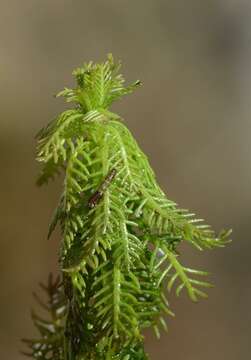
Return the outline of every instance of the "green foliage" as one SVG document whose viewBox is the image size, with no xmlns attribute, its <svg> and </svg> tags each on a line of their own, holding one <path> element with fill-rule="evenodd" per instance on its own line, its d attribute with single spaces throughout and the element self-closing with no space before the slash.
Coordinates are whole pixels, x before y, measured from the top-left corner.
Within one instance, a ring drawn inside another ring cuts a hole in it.
<svg viewBox="0 0 251 360">
<path fill-rule="evenodd" d="M 33 295 L 44 311 L 45 310 L 48 314 L 47 319 L 44 319 L 32 311 L 32 318 L 35 325 L 40 334 L 40 339 L 22 339 L 30 348 L 30 352 L 24 353 L 26 355 L 39 360 L 63 360 L 64 358 L 63 348 L 64 340 L 64 324 L 66 313 L 66 303 L 63 288 L 61 283 L 59 277 L 54 280 L 51 273 L 49 276 L 47 285 L 40 284 L 42 290 L 46 293 L 47 299 L 46 303 L 35 294 Z"/>
<path fill-rule="evenodd" d="M 168 199 L 158 185 L 153 171 L 147 159 L 121 118 L 108 109 L 112 102 L 131 92 L 140 84 L 139 80 L 128 86 L 124 86 L 124 79 L 118 72 L 121 64 L 115 64 L 110 54 L 108 60 L 100 64 L 89 63 L 73 72 L 78 86 L 74 89 L 65 88 L 58 96 L 64 96 L 66 101 L 74 103 L 74 108 L 64 112 L 38 133 L 38 160 L 44 164 L 38 182 L 39 186 L 46 183 L 60 173 L 65 173 L 63 192 L 49 229 L 49 238 L 58 222 L 61 228 L 62 239 L 59 259 L 63 276 L 63 287 L 67 311 L 63 323 L 64 333 L 59 333 L 63 344 L 60 350 L 64 360 L 100 359 L 109 360 L 116 360 L 148 359 L 143 349 L 142 329 L 152 326 L 157 336 L 160 336 L 160 327 L 167 329 L 165 314 L 173 316 L 166 298 L 166 289 L 171 291 L 177 282 L 176 295 L 185 289 L 192 300 L 207 296 L 202 289 L 210 287 L 210 283 L 197 279 L 208 274 L 185 267 L 179 262 L 176 248 L 181 241 L 187 241 L 200 250 L 224 246 L 228 241 L 229 231 L 224 231 L 217 235 L 210 228 L 188 211 L 180 208 L 172 201 Z M 117 173 L 101 194 L 100 185 L 113 169 Z M 89 198 L 94 195 L 99 199 L 91 209 L 88 205 Z M 39 358 L 33 347 L 33 358 L 47 359 L 46 354 Z"/>
</svg>

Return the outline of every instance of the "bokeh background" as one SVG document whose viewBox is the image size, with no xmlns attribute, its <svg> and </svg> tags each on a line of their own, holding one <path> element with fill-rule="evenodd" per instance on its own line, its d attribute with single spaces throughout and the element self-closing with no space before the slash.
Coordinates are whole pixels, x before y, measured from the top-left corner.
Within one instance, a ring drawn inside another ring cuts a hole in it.
<svg viewBox="0 0 251 360">
<path fill-rule="evenodd" d="M 73 84 L 70 72 L 86 60 L 102 61 L 107 53 L 111 52 L 124 63 L 123 71 L 129 82 L 140 78 L 144 85 L 132 96 L 125 98 L 114 107 L 124 118 L 143 149 L 148 154 L 162 187 L 180 206 L 189 208 L 207 220 L 217 231 L 222 227 L 233 227 L 233 242 L 225 249 L 200 253 L 186 246 L 182 248 L 183 261 L 191 266 L 209 270 L 215 286 L 210 292 L 209 299 L 196 304 L 191 303 L 184 293 L 180 299 L 172 297 L 171 302 L 177 318 L 169 320 L 169 333 L 157 341 L 151 333 L 146 333 L 146 348 L 155 360 L 174 359 L 179 360 L 246 359 L 250 357 L 251 326 L 250 305 L 251 296 L 250 281 L 251 239 L 249 230 L 251 210 L 251 158 L 250 154 L 251 136 L 250 104 L 251 90 L 251 2 L 243 0 L 144 0 L 138 1 L 102 0 L 52 0 L 0 0 L 0 152 L 1 169 L 0 184 L 1 193 L 0 222 L 1 243 L 0 260 L 0 358 L 6 360 L 20 360 L 25 357 L 17 352 L 23 347 L 18 339 L 35 335 L 28 311 L 34 304 L 31 292 L 38 289 L 38 281 L 46 279 L 49 271 L 57 271 L 56 259 L 59 240 L 59 234 L 48 242 L 46 238 L 48 222 L 59 197 L 61 179 L 44 189 L 35 188 L 35 180 L 39 167 L 35 160 L 35 132 L 64 108 L 63 100 L 52 97 L 62 88 Z"/>
</svg>

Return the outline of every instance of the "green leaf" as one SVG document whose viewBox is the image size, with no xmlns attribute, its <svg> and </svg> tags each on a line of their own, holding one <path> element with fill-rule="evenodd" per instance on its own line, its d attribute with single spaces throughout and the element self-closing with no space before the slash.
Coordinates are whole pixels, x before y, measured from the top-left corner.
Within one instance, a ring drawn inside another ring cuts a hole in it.
<svg viewBox="0 0 251 360">
<path fill-rule="evenodd" d="M 209 274 L 206 272 L 183 267 L 177 259 L 177 255 L 173 254 L 167 247 L 163 246 L 162 249 L 167 256 L 168 260 L 174 271 L 168 283 L 168 289 L 170 292 L 175 282 L 179 278 L 181 284 L 177 287 L 176 294 L 178 296 L 183 288 L 187 288 L 186 289 L 191 300 L 196 301 L 198 300 L 198 297 L 207 297 L 207 295 L 202 291 L 196 288 L 195 286 L 206 288 L 213 287 L 209 282 L 201 281 L 196 279 L 192 279 L 187 275 L 190 273 L 197 275 L 204 276 Z"/>
</svg>

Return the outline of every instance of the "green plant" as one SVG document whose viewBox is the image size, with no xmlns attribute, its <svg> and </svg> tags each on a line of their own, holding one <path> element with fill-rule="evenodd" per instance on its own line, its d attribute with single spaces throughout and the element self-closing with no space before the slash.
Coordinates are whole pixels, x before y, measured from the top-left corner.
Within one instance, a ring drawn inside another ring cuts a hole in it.
<svg viewBox="0 0 251 360">
<path fill-rule="evenodd" d="M 44 164 L 37 184 L 42 185 L 60 173 L 64 173 L 63 192 L 49 228 L 49 238 L 58 222 L 61 228 L 62 238 L 59 260 L 62 272 L 62 282 L 56 284 L 50 279 L 48 286 L 44 287 L 49 296 L 49 305 L 43 305 L 50 313 L 52 319 L 44 321 L 33 313 L 33 319 L 42 337 L 37 340 L 26 340 L 32 351 L 29 355 L 42 360 L 112 360 L 141 360 L 149 358 L 144 351 L 142 329 L 152 326 L 158 337 L 160 326 L 166 329 L 165 314 L 173 316 L 165 293 L 166 287 L 170 291 L 176 286 L 177 296 L 184 288 L 192 300 L 207 296 L 203 290 L 211 285 L 207 282 L 197 278 L 208 273 L 184 267 L 180 262 L 176 247 L 182 241 L 187 241 L 200 250 L 224 246 L 231 231 L 223 231 L 218 235 L 186 210 L 178 208 L 174 202 L 168 199 L 159 187 L 148 161 L 119 115 L 109 111 L 110 104 L 133 91 L 142 84 L 138 81 L 125 87 L 123 77 L 119 73 L 120 64 L 115 64 L 110 54 L 106 62 L 99 64 L 88 63 L 73 72 L 78 86 L 73 89 L 66 88 L 57 95 L 74 104 L 72 108 L 62 113 L 38 133 L 38 160 Z"/>
</svg>

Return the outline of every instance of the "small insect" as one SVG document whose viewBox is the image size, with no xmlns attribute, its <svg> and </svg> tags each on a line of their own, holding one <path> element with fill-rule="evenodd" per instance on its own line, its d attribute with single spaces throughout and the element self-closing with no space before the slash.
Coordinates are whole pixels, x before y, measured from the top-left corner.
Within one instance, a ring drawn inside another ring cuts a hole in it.
<svg viewBox="0 0 251 360">
<path fill-rule="evenodd" d="M 99 202 L 103 196 L 104 193 L 116 175 L 117 172 L 116 169 L 112 169 L 108 174 L 100 185 L 97 191 L 89 198 L 88 203 L 88 207 L 90 208 L 94 208 Z"/>
</svg>

